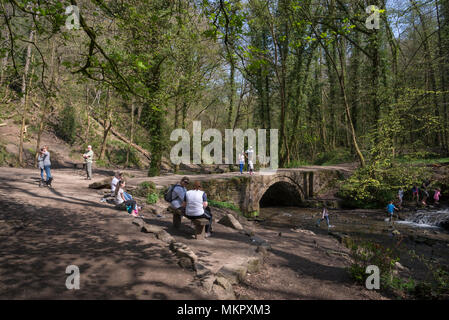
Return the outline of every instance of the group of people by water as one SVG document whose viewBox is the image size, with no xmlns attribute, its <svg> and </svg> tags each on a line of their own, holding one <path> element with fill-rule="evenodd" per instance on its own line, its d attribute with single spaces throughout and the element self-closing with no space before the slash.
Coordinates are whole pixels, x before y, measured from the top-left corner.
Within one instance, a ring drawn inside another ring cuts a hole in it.
<svg viewBox="0 0 449 320">
<path fill-rule="evenodd" d="M 413 186 L 411 190 L 412 197 L 412 201 L 416 201 L 417 205 L 421 204 L 423 206 L 428 206 L 428 201 L 430 190 L 429 192 L 429 187 L 431 183 L 430 181 L 424 181 L 420 188 L 416 185 Z M 397 195 L 397 199 L 396 204 L 393 200 L 389 202 L 386 208 L 388 213 L 390 217 L 390 221 L 393 221 L 394 212 L 402 209 L 403 200 L 404 196 L 404 192 L 403 188 L 400 188 Z M 440 200 L 441 192 L 440 188 L 436 187 L 434 190 L 433 199 L 433 204 L 438 206 Z"/>
<path fill-rule="evenodd" d="M 208 205 L 207 196 L 205 192 L 201 190 L 201 183 L 198 181 L 194 181 L 192 190 L 187 191 L 190 181 L 188 177 L 183 177 L 179 183 L 171 186 L 167 192 L 166 200 L 170 203 L 171 208 L 178 211 L 179 214 L 192 220 L 204 218 L 210 221 L 206 228 L 206 236 L 210 236 L 212 229 L 212 214 Z M 118 207 L 122 206 L 127 209 L 128 213 L 136 217 L 144 217 L 138 212 L 143 208 L 138 206 L 136 201 L 130 194 L 125 191 L 126 182 L 123 178 L 123 172 L 117 172 L 111 182 L 111 198 L 109 202 L 113 202 Z M 51 173 L 51 168 L 50 153 L 46 144 L 39 151 L 37 160 L 41 178 L 39 186 L 50 186 L 53 179 Z M 430 181 L 424 181 L 420 188 L 415 184 L 411 190 L 412 200 L 426 207 L 428 202 Z M 245 159 L 248 159 L 248 172 L 251 176 L 254 171 L 254 166 L 253 161 L 254 151 L 251 145 L 247 151 L 242 151 L 239 157 L 239 164 L 240 174 L 243 174 L 245 163 Z M 404 195 L 404 189 L 400 188 L 397 195 L 397 201 L 390 201 L 387 205 L 386 209 L 392 222 L 395 211 L 399 211 L 402 207 Z M 94 154 L 91 145 L 83 155 L 87 177 L 87 181 L 92 179 L 92 166 Z M 326 221 L 328 228 L 334 227 L 330 224 L 329 217 L 329 211 L 327 207 L 324 207 L 320 217 L 315 224 L 319 227 L 322 221 Z M 438 187 L 434 189 L 433 200 L 433 205 L 439 205 L 441 191 Z M 46 175 L 46 179 L 44 179 L 44 171 Z M 103 197 L 102 201 L 108 200 Z"/>
</svg>

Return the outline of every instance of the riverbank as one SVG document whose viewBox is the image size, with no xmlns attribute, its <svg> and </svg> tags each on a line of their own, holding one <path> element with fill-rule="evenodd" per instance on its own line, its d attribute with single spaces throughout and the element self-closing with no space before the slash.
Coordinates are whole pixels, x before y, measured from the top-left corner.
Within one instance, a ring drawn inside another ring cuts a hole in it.
<svg viewBox="0 0 449 320">
<path fill-rule="evenodd" d="M 441 228 L 435 227 L 421 227 L 408 223 L 401 222 L 392 224 L 386 221 L 387 216 L 384 210 L 369 210 L 365 209 L 351 210 L 331 210 L 330 220 L 333 227 L 328 230 L 326 223 L 322 222 L 320 227 L 317 227 L 316 222 L 321 215 L 320 209 L 313 209 L 290 207 L 282 208 L 262 208 L 260 217 L 266 220 L 260 224 L 267 228 L 281 228 L 285 230 L 296 228 L 305 229 L 320 235 L 336 238 L 341 242 L 348 244 L 366 242 L 370 242 L 379 244 L 386 248 L 391 248 L 399 258 L 400 264 L 403 268 L 399 272 L 402 277 L 422 281 L 429 280 L 429 268 L 420 260 L 415 258 L 415 254 L 436 265 L 449 266 L 449 232 Z M 415 211 L 401 212 L 402 219 L 415 215 Z"/>
</svg>

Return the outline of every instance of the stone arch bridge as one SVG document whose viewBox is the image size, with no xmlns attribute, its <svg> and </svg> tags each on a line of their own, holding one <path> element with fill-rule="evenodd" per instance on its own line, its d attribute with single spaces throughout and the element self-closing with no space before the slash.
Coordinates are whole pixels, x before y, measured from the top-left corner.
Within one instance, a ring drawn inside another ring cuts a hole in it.
<svg viewBox="0 0 449 320">
<path fill-rule="evenodd" d="M 275 174 L 269 175 L 261 175 L 256 173 L 254 176 L 236 174 L 221 177 L 211 176 L 210 179 L 201 179 L 203 188 L 207 192 L 208 198 L 216 201 L 227 202 L 231 202 L 239 206 L 240 210 L 245 214 L 250 215 L 258 212 L 261 206 L 315 206 L 324 202 L 330 206 L 336 206 L 337 200 L 334 195 L 337 186 L 337 182 L 348 176 L 351 172 L 348 168 L 338 167 L 306 167 L 308 168 L 290 169 L 279 169 Z"/>
</svg>

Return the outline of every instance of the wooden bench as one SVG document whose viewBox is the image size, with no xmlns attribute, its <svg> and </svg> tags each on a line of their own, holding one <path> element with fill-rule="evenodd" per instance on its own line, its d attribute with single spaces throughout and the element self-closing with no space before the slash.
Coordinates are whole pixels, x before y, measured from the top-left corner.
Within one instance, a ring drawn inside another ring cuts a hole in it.
<svg viewBox="0 0 449 320">
<path fill-rule="evenodd" d="M 81 169 L 85 169 L 85 163 L 72 163 L 74 162 L 70 163 L 73 165 L 74 169 L 78 169 L 79 166 L 80 168 Z"/>
<path fill-rule="evenodd" d="M 204 240 L 206 232 L 205 231 L 205 226 L 209 224 L 209 221 L 206 219 L 193 219 L 191 220 L 195 227 L 195 236 L 197 240 Z M 168 212 L 172 213 L 173 217 L 173 226 L 176 230 L 180 228 L 183 215 L 181 211 L 173 208 L 169 206 L 167 209 Z"/>
</svg>

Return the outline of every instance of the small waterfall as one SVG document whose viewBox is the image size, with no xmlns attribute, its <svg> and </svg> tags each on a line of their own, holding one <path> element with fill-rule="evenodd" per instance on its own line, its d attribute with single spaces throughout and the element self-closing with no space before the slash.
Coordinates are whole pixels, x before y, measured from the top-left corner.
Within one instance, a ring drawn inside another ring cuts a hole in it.
<svg viewBox="0 0 449 320">
<path fill-rule="evenodd" d="M 399 223 L 414 225 L 420 227 L 440 227 L 449 230 L 449 207 L 444 209 L 428 211 L 426 210 L 419 210 L 414 214 L 410 216 L 404 221 L 398 222 Z"/>
</svg>

